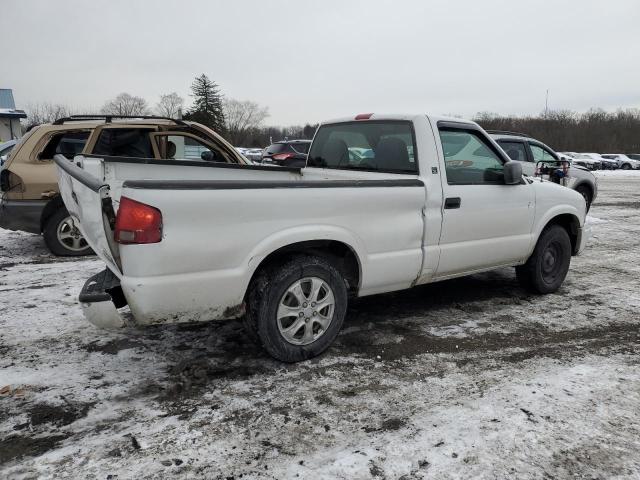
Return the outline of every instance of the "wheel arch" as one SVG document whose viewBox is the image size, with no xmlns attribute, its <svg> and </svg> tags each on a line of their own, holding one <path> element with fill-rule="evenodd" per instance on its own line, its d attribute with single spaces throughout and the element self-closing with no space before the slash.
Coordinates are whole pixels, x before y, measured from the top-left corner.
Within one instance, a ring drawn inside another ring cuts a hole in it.
<svg viewBox="0 0 640 480">
<path fill-rule="evenodd" d="M 41 214 L 40 223 L 40 233 L 44 232 L 44 228 L 46 224 L 49 219 L 55 212 L 61 208 L 66 208 L 63 201 L 61 195 L 57 194 L 49 200 L 49 201 L 45 206 Z"/>
<path fill-rule="evenodd" d="M 558 225 L 564 228 L 567 232 L 571 241 L 572 255 L 577 255 L 579 246 L 581 225 L 578 217 L 571 213 L 561 213 L 547 221 L 540 233 L 542 232 L 551 226 Z"/>
<path fill-rule="evenodd" d="M 293 242 L 279 247 L 264 255 L 254 268 L 247 286 L 247 290 L 257 275 L 263 270 L 282 263 L 288 258 L 295 255 L 306 254 L 327 258 L 340 270 L 347 282 L 347 289 L 350 295 L 357 295 L 362 281 L 362 265 L 361 260 L 354 247 L 341 240 L 329 239 L 312 239 Z"/>
</svg>

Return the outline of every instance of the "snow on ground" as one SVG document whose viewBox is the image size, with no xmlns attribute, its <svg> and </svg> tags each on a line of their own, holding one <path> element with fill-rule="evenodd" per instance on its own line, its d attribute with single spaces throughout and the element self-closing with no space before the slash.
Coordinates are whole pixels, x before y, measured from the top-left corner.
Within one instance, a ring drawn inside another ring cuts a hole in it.
<svg viewBox="0 0 640 480">
<path fill-rule="evenodd" d="M 592 173 L 598 177 L 621 177 L 636 178 L 640 177 L 640 170 L 625 170 L 620 169 L 616 170 L 602 170 L 592 171 Z"/>
<path fill-rule="evenodd" d="M 531 296 L 518 287 L 511 268 L 405 291 L 360 299 L 351 303 L 344 329 L 333 348 L 320 358 L 294 365 L 280 364 L 268 358 L 245 338 L 238 321 L 102 332 L 85 321 L 75 299 L 85 279 L 104 267 L 97 259 L 66 260 L 49 256 L 38 236 L 0 230 L 0 478 L 68 477 L 95 478 L 311 478 L 315 479 L 522 478 L 639 478 L 640 469 L 640 182 L 636 175 L 601 176 L 600 194 L 588 218 L 594 233 L 586 253 L 573 259 L 568 279 L 557 295 Z"/>
</svg>

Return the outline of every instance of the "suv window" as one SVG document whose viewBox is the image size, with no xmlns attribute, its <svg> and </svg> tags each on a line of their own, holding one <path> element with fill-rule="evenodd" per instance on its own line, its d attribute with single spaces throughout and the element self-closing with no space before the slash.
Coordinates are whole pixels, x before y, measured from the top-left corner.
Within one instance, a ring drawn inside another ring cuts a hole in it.
<svg viewBox="0 0 640 480">
<path fill-rule="evenodd" d="M 67 158 L 71 159 L 76 155 L 80 154 L 83 150 L 90 133 L 89 131 L 77 132 L 66 132 L 57 134 L 52 137 L 40 154 L 38 158 L 42 160 L 51 160 L 57 154 L 62 154 Z"/>
<path fill-rule="evenodd" d="M 532 152 L 533 158 L 535 162 L 543 161 L 544 162 L 553 162 L 557 159 L 547 150 L 535 144 L 530 143 L 530 147 Z"/>
<path fill-rule="evenodd" d="M 500 184 L 504 184 L 503 162 L 498 154 L 486 139 L 473 130 L 439 128 L 439 132 L 445 159 L 446 175 L 448 184 L 453 185 Z"/>
<path fill-rule="evenodd" d="M 523 142 L 507 141 L 498 140 L 498 143 L 512 160 L 520 161 L 522 162 L 529 161 L 526 152 L 526 148 Z"/>
<path fill-rule="evenodd" d="M 318 130 L 310 151 L 307 166 L 326 168 L 355 169 L 396 173 L 414 174 L 418 172 L 417 161 L 415 157 L 415 140 L 411 123 L 406 121 L 367 121 L 359 122 L 323 125 Z"/>
<path fill-rule="evenodd" d="M 149 135 L 153 130 L 149 129 L 131 128 L 107 128 L 102 130 L 92 153 L 97 155 L 144 158 L 153 158 L 154 156 Z"/>
<path fill-rule="evenodd" d="M 213 150 L 209 146 L 202 142 L 189 136 L 171 134 L 173 135 L 157 135 L 156 137 L 161 157 L 165 159 L 194 160 L 202 160 L 202 153 Z"/>
</svg>

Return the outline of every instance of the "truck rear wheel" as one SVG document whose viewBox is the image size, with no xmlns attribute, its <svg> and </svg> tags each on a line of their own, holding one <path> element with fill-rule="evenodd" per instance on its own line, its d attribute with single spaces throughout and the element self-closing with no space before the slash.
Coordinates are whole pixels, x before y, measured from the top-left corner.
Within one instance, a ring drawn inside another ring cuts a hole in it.
<svg viewBox="0 0 640 480">
<path fill-rule="evenodd" d="M 317 356 L 326 350 L 333 342 L 342 326 L 347 306 L 347 291 L 345 281 L 340 271 L 324 258 L 304 255 L 297 255 L 283 264 L 261 272 L 249 287 L 247 311 L 245 315 L 245 325 L 249 330 L 252 337 L 256 337 L 263 348 L 273 357 L 284 362 L 297 362 Z"/>
<path fill-rule="evenodd" d="M 569 268 L 571 256 L 571 243 L 568 233 L 562 226 L 552 225 L 542 232 L 532 255 L 524 265 L 516 267 L 516 275 L 518 280 L 525 288 L 536 293 L 545 294 L 554 292 L 558 290 L 566 277 Z"/>
<path fill-rule="evenodd" d="M 53 254 L 60 256 L 79 256 L 93 254 L 92 250 L 85 240 L 67 211 L 66 208 L 60 208 L 51 215 L 45 224 L 43 234 L 46 245 Z"/>
</svg>

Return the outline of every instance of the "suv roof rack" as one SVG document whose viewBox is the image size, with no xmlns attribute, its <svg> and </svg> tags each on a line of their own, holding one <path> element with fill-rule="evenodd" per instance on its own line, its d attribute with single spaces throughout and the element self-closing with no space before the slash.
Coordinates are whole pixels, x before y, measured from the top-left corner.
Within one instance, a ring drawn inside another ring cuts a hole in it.
<svg viewBox="0 0 640 480">
<path fill-rule="evenodd" d="M 485 130 L 487 133 L 492 134 L 500 134 L 505 135 L 520 136 L 529 138 L 533 138 L 530 135 L 522 133 L 510 131 L 498 130 Z"/>
<path fill-rule="evenodd" d="M 67 117 L 63 117 L 55 120 L 52 125 L 60 125 L 67 122 L 76 121 L 99 120 L 104 119 L 105 123 L 112 123 L 112 119 L 121 119 L 164 120 L 172 121 L 179 125 L 186 125 L 186 123 L 181 120 L 163 116 L 133 115 L 112 115 L 108 114 L 104 115 L 96 114 L 83 114 L 81 115 L 71 115 Z"/>
</svg>

